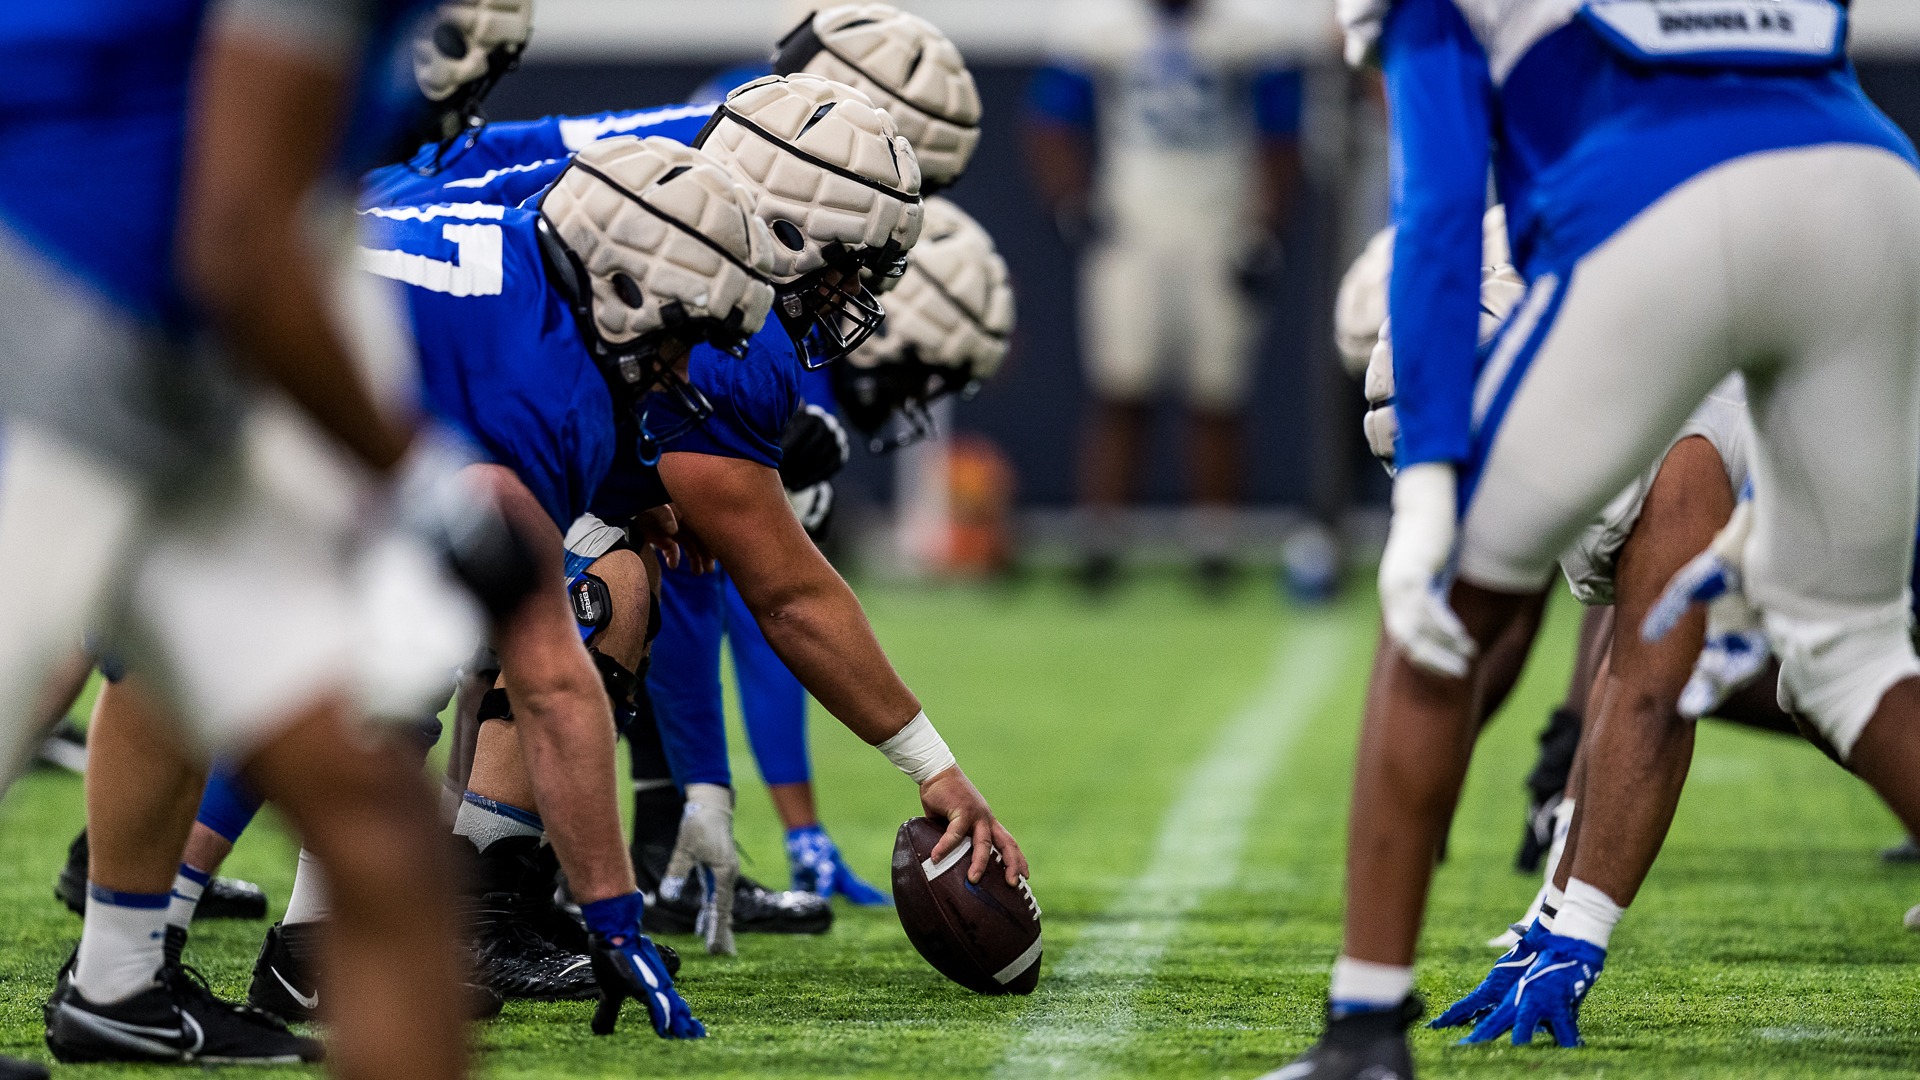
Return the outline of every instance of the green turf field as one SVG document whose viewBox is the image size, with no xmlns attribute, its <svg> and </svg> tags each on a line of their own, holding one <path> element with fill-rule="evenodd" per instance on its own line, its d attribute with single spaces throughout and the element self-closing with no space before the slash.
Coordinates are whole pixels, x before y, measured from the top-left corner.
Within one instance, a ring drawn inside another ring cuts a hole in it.
<svg viewBox="0 0 1920 1080">
<path fill-rule="evenodd" d="M 1325 612 L 1289 611 L 1252 586 L 1224 606 L 1204 605 L 1169 581 L 1138 586 L 1110 605 L 1090 608 L 1050 583 L 1012 591 L 863 589 L 883 641 L 975 778 L 1028 849 L 1047 928 L 1046 976 L 1031 999 L 981 999 L 947 983 L 917 959 L 890 912 L 843 911 L 832 934 L 812 939 L 743 938 L 735 960 L 689 955 L 681 986 L 713 1037 L 694 1045 L 657 1042 L 634 1005 L 612 1039 L 587 1034 L 588 1005 L 515 1005 L 477 1036 L 493 1076 L 959 1077 L 1106 1076 L 1252 1077 L 1285 1061 L 1313 1038 L 1338 931 L 1346 785 L 1374 624 L 1366 597 Z M 1881 867 L 1874 854 L 1899 831 L 1866 791 L 1808 748 L 1788 740 L 1709 728 L 1665 858 L 1614 940 L 1612 963 L 1585 1010 L 1586 1050 L 1452 1048 L 1437 1034 L 1418 1038 L 1423 1075 L 1487 1077 L 1910 1077 L 1920 1072 L 1920 938 L 1900 928 L 1901 913 L 1920 898 L 1920 873 Z M 1521 911 L 1537 884 L 1509 869 L 1535 730 L 1564 687 L 1575 610 L 1557 603 L 1538 661 L 1482 748 L 1438 883 L 1421 965 L 1420 990 L 1436 1008 L 1473 985 L 1493 955 L 1480 943 Z M 39 1007 L 79 928 L 48 889 L 82 811 L 78 779 L 41 773 L 22 782 L 0 811 L 0 1051 L 41 1056 Z M 883 876 L 895 826 L 916 811 L 909 783 L 829 721 L 814 730 L 824 818 L 860 871 Z M 262 927 L 201 923 L 188 954 L 224 993 L 242 993 Z M 264 827 L 246 837 L 229 868 L 286 899 L 292 851 L 279 832 Z M 763 794 L 743 782 L 739 834 L 758 876 L 784 879 L 778 832 Z M 71 1067 L 60 1075 L 90 1078 L 113 1070 Z"/>
</svg>

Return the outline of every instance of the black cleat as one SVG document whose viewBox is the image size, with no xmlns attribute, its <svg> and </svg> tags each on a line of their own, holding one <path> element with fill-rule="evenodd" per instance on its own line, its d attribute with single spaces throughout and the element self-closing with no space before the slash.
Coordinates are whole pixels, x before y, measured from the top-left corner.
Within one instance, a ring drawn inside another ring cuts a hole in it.
<svg viewBox="0 0 1920 1080">
<path fill-rule="evenodd" d="M 0 1080 L 48 1080 L 50 1073 L 46 1066 L 36 1062 L 0 1055 Z"/>
<path fill-rule="evenodd" d="M 61 971 L 55 990 L 44 1006 L 46 1044 L 57 1060 L 66 1063 L 97 1062 L 158 1062 L 224 1064 L 290 1064 L 321 1061 L 324 1054 L 320 1042 L 291 1033 L 280 1020 L 251 1006 L 231 1004 L 214 996 L 199 973 L 182 965 L 162 965 L 159 983 L 121 1002 L 101 1006 L 88 1001 L 72 985 L 72 959 Z"/>
<path fill-rule="evenodd" d="M 1920 841 L 1909 835 L 1900 844 L 1881 850 L 1880 857 L 1883 862 L 1892 865 L 1905 865 L 1920 864 Z"/>
<path fill-rule="evenodd" d="M 833 908 L 829 899 L 807 891 L 773 890 L 742 874 L 736 881 L 732 923 L 735 933 L 794 934 L 821 934 L 829 930 L 833 922 Z M 650 934 L 694 934 L 701 906 L 701 891 L 691 879 L 678 898 L 668 899 L 660 895 L 659 885 L 671 852 L 671 846 L 637 845 L 631 849 L 637 880 L 647 899 L 641 927 Z"/>
<path fill-rule="evenodd" d="M 248 1004 L 290 1022 L 310 1022 L 318 1018 L 320 992 L 316 976 L 322 923 L 275 924 L 269 929 L 256 962 L 247 997 Z M 469 1018 L 475 1020 L 491 1019 L 501 1013 L 505 998 L 489 988 L 470 984 L 465 987 L 469 1000 Z"/>
<path fill-rule="evenodd" d="M 471 912 L 475 972 L 479 981 L 505 997 L 541 1000 L 588 1000 L 599 995 L 589 956 L 558 944 L 542 931 L 560 929 L 559 919 L 574 927 L 572 917 L 554 903 L 557 863 L 551 849 L 532 837 L 512 837 L 495 841 L 476 857 Z"/>
<path fill-rule="evenodd" d="M 311 1022 L 317 1015 L 320 997 L 317 975 L 321 923 L 276 923 L 268 930 L 255 963 L 247 995 L 247 1004 L 290 1022 Z"/>
<path fill-rule="evenodd" d="M 248 881 L 216 876 L 209 882 L 195 911 L 194 921 L 217 919 L 260 920 L 267 916 L 268 900 L 263 888 Z M 70 846 L 68 859 L 55 882 L 55 896 L 74 914 L 83 916 L 87 885 L 89 851 L 86 831 L 82 830 Z"/>
<path fill-rule="evenodd" d="M 1326 1030 L 1319 1042 L 1290 1064 L 1263 1076 L 1258 1080 L 1413 1080 L 1414 1069 L 1405 1031 L 1420 1016 L 1424 1008 L 1417 997 L 1409 996 L 1397 1009 L 1333 1018 L 1330 1009 Z"/>
</svg>

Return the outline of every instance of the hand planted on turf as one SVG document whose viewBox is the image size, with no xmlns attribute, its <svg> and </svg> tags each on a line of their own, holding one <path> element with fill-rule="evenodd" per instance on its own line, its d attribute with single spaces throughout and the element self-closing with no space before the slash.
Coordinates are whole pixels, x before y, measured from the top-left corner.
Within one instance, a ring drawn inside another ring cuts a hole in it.
<svg viewBox="0 0 1920 1080">
<path fill-rule="evenodd" d="M 1006 868 L 1006 883 L 1014 886 L 1030 872 L 1027 860 L 1012 836 L 997 820 L 986 801 L 957 765 L 934 776 L 920 786 L 921 802 L 931 820 L 947 822 L 946 831 L 930 854 L 935 861 L 940 860 L 966 839 L 971 838 L 973 844 L 967 879 L 978 884 L 988 867 L 992 850 L 998 849 Z"/>
<path fill-rule="evenodd" d="M 1537 919 L 1507 952 L 1497 959 L 1489 973 L 1478 986 L 1429 1023 L 1429 1028 L 1442 1029 L 1463 1026 L 1478 1020 L 1498 1007 L 1537 957 L 1550 933 L 1541 928 Z"/>
<path fill-rule="evenodd" d="M 657 949 L 636 925 L 628 933 L 607 937 L 593 933 L 589 938 L 593 973 L 600 990 L 600 1000 L 590 1024 L 595 1035 L 610 1035 L 615 1029 L 623 1002 L 630 997 L 645 1004 L 654 1032 L 663 1038 L 686 1039 L 705 1037 L 707 1031 L 675 989 Z"/>
<path fill-rule="evenodd" d="M 1530 1045 L 1535 1032 L 1544 1026 L 1560 1047 L 1569 1048 L 1581 1045 L 1577 1014 L 1603 967 L 1607 950 L 1585 941 L 1548 933 L 1541 943 L 1541 950 L 1525 973 L 1516 981 L 1510 994 L 1461 1042 L 1471 1044 L 1488 1042 L 1511 1030 L 1513 1045 Z"/>
<path fill-rule="evenodd" d="M 1708 607 L 1704 645 L 1678 703 L 1682 715 L 1695 718 L 1706 715 L 1765 670 L 1772 652 L 1759 615 L 1744 595 L 1744 552 L 1752 527 L 1752 502 L 1744 498 L 1707 549 L 1692 559 L 1676 573 L 1642 623 L 1642 638 L 1651 643 L 1664 639 L 1699 604 Z"/>
<path fill-rule="evenodd" d="M 1379 591 L 1386 630 L 1415 666 L 1434 674 L 1458 678 L 1465 676 L 1478 647 L 1446 600 L 1443 580 L 1456 538 L 1456 500 L 1454 468 L 1448 463 L 1428 462 L 1405 467 L 1396 474 L 1389 536 L 1379 571 Z"/>
<path fill-rule="evenodd" d="M 721 785 L 695 783 L 686 785 L 686 804 L 676 843 L 660 886 L 661 895 L 677 900 L 692 874 L 702 890 L 702 903 L 695 929 L 704 936 L 709 954 L 735 955 L 736 947 L 731 923 L 736 884 L 740 866 L 733 834 L 733 790 Z"/>
</svg>

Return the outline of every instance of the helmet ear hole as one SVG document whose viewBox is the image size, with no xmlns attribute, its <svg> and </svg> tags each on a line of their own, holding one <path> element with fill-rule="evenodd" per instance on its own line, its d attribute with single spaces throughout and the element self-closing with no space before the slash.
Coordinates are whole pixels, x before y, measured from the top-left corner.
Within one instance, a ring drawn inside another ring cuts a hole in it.
<svg viewBox="0 0 1920 1080">
<path fill-rule="evenodd" d="M 805 248 L 806 239 L 800 228 L 791 221 L 786 219 L 778 219 L 772 223 L 771 230 L 776 238 L 785 246 L 792 251 L 800 251 Z"/>
<path fill-rule="evenodd" d="M 457 60 L 465 56 L 469 50 L 468 42 L 466 36 L 459 27 L 449 22 L 442 22 L 433 30 L 432 41 L 435 49 L 448 59 Z"/>
<path fill-rule="evenodd" d="M 615 293 L 623 303 L 632 308 L 642 308 L 645 303 L 644 294 L 636 282 L 624 272 L 617 272 L 612 275 L 611 280 Z"/>
</svg>

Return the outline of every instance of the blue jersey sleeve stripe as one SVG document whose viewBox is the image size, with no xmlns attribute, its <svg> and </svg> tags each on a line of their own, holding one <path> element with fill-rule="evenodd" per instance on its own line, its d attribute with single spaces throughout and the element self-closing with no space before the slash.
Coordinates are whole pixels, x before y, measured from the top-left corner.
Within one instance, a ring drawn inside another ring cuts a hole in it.
<svg viewBox="0 0 1920 1080">
<path fill-rule="evenodd" d="M 1092 129 L 1095 117 L 1095 86 L 1092 78 L 1085 73 L 1059 64 L 1051 64 L 1038 69 L 1029 85 L 1027 103 L 1030 118 L 1039 122 L 1084 129 Z"/>
<path fill-rule="evenodd" d="M 1469 455 L 1473 380 L 1477 356 L 1482 230 L 1490 152 L 1492 86 L 1486 56 L 1452 0 L 1401 0 L 1388 19 L 1381 50 L 1391 124 L 1391 165 L 1396 236 L 1389 302 L 1394 343 L 1396 396 L 1402 436 L 1397 452 L 1402 466 L 1431 461 L 1462 462 Z"/>
</svg>

